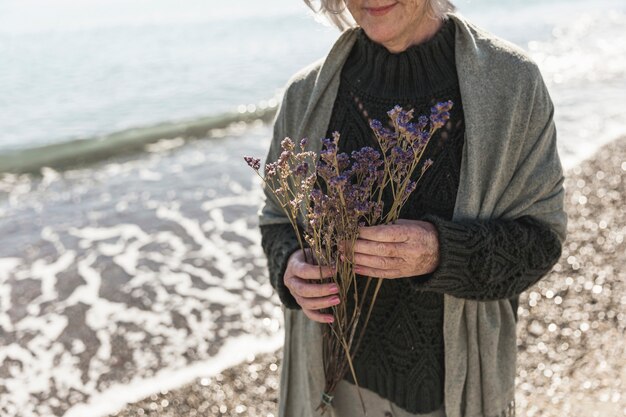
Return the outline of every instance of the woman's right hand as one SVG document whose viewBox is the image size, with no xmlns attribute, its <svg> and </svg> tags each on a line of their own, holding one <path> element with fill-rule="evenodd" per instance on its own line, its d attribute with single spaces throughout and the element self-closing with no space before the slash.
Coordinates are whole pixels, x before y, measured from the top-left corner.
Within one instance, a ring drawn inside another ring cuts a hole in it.
<svg viewBox="0 0 626 417">
<path fill-rule="evenodd" d="M 289 258 L 283 279 L 285 285 L 289 290 L 308 318 L 314 321 L 322 323 L 329 323 L 333 322 L 333 318 L 332 314 L 323 314 L 318 310 L 339 304 L 338 289 L 337 285 L 333 283 L 320 283 L 319 281 L 324 278 L 332 277 L 335 271 L 333 267 L 321 267 L 317 265 L 307 263 L 304 257 L 304 252 L 300 249 L 293 253 Z"/>
</svg>

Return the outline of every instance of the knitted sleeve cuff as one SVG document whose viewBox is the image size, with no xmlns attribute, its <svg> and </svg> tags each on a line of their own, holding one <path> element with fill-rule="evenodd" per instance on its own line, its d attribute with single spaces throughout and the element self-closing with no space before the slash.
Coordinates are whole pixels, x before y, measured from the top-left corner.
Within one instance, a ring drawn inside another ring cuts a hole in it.
<svg viewBox="0 0 626 417">
<path fill-rule="evenodd" d="M 284 275 L 289 257 L 300 248 L 295 232 L 290 224 L 278 224 L 261 226 L 262 246 L 266 255 L 268 264 L 269 276 L 271 284 L 276 291 L 279 298 L 286 308 L 295 309 L 302 309 L 284 283 Z"/>
<path fill-rule="evenodd" d="M 479 300 L 494 300 L 515 297 L 535 283 L 548 272 L 561 256 L 561 245 L 558 237 L 549 226 L 530 216 L 523 216 L 517 219 L 498 219 L 483 221 L 454 222 L 445 220 L 433 215 L 426 215 L 421 219 L 433 224 L 439 233 L 439 265 L 426 281 L 417 281 L 422 277 L 417 277 L 411 282 L 416 289 L 448 294 L 460 298 Z"/>
<path fill-rule="evenodd" d="M 419 219 L 433 224 L 437 230 L 439 243 L 439 263 L 437 268 L 431 273 L 427 275 L 411 278 L 413 284 L 416 289 L 431 291 L 442 293 L 456 290 L 462 290 L 463 285 L 459 285 L 459 279 L 463 272 L 467 267 L 467 263 L 469 256 L 468 243 L 474 231 L 466 225 L 451 221 L 447 221 L 435 215 L 426 215 Z"/>
</svg>

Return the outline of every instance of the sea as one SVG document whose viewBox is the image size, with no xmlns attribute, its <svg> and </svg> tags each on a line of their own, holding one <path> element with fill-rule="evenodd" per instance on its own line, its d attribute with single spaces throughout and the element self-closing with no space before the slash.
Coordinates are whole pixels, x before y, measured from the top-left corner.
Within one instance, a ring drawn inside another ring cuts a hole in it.
<svg viewBox="0 0 626 417">
<path fill-rule="evenodd" d="M 268 280 L 255 216 L 261 199 L 259 181 L 240 158 L 245 154 L 264 156 L 271 133 L 270 121 L 289 77 L 302 67 L 324 56 L 340 33 L 322 22 L 301 2 L 284 0 L 219 2 L 214 0 L 0 0 L 0 415 L 10 417 L 53 416 L 104 416 L 155 392 L 175 388 L 198 377 L 208 377 L 252 356 L 282 346 L 282 311 Z M 571 168 L 606 143 L 626 133 L 626 3 L 622 0 L 464 0 L 454 3 L 471 21 L 527 50 L 539 66 L 554 102 L 559 152 L 565 168 Z"/>
</svg>

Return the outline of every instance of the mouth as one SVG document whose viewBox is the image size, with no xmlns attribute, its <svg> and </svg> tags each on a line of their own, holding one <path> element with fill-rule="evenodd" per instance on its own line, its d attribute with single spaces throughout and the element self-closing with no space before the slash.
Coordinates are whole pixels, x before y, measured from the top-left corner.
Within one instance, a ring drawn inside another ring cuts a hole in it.
<svg viewBox="0 0 626 417">
<path fill-rule="evenodd" d="M 373 16 L 382 16 L 386 14 L 394 8 L 398 3 L 399 2 L 395 2 L 391 4 L 386 6 L 376 7 L 365 7 L 364 10 L 369 14 Z"/>
</svg>

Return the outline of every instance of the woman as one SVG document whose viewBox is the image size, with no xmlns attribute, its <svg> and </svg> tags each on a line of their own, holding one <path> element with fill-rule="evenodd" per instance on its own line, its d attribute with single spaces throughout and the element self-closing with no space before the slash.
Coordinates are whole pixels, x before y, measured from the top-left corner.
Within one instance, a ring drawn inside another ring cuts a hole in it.
<svg viewBox="0 0 626 417">
<path fill-rule="evenodd" d="M 329 137 L 334 130 L 342 134 L 338 150 L 346 153 L 364 146 L 375 146 L 368 123 L 372 119 L 386 120 L 385 112 L 397 104 L 424 115 L 435 102 L 453 100 L 450 122 L 431 139 L 424 157 L 435 161 L 405 206 L 398 224 L 362 228 L 355 246 L 354 262 L 357 274 L 385 278 L 361 347 L 355 356 L 355 370 L 370 416 L 513 416 L 516 340 L 516 313 L 519 294 L 539 280 L 558 261 L 567 223 L 563 207 L 562 170 L 557 152 L 552 103 L 536 66 L 521 50 L 473 26 L 454 12 L 451 3 L 428 0 L 353 0 L 343 1 L 321 1 L 321 11 L 341 28 L 353 19 L 357 25 L 345 30 L 325 59 L 303 70 L 291 79 L 274 125 L 274 136 L 266 161 L 276 161 L 282 138 Z M 319 310 L 339 303 L 334 286 L 318 282 L 333 272 L 306 264 L 290 225 L 267 191 L 267 198 L 259 219 L 272 282 L 285 306 L 285 341 L 279 409 L 280 417 L 313 416 L 325 381 L 321 361 L 321 325 L 333 319 Z M 353 379 L 349 373 L 336 389 L 331 415 L 346 417 L 363 415 Z"/>
</svg>

